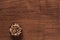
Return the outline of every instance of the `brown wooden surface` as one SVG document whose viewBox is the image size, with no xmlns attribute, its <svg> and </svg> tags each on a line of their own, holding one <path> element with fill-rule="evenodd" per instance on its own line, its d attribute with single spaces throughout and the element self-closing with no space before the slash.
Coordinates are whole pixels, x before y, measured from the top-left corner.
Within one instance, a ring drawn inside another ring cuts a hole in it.
<svg viewBox="0 0 60 40">
<path fill-rule="evenodd" d="M 60 0 L 0 0 L 0 40 L 11 40 L 9 36 L 9 33 L 8 29 L 9 31 L 9 26 L 14 22 L 15 22 L 19 24 L 23 27 L 23 40 L 60 40 Z"/>
</svg>

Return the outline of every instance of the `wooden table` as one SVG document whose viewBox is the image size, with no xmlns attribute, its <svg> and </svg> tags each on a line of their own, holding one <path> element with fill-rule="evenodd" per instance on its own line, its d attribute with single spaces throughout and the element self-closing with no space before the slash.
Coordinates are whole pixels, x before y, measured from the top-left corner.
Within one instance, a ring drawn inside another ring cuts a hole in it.
<svg viewBox="0 0 60 40">
<path fill-rule="evenodd" d="M 59 1 L 55 0 L 0 0 L 0 40 L 11 40 L 9 33 L 9 28 L 11 24 L 15 22 L 16 23 L 20 24 L 22 26 L 23 30 L 23 40 L 60 40 L 60 1 L 58 0 Z"/>
</svg>

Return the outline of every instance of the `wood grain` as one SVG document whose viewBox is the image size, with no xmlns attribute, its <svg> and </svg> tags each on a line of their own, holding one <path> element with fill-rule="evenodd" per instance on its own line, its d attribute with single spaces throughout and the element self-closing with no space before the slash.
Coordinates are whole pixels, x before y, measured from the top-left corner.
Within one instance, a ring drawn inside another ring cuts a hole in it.
<svg viewBox="0 0 60 40">
<path fill-rule="evenodd" d="M 58 0 L 59 1 L 55 0 L 0 0 L 0 40 L 11 40 L 9 33 L 9 28 L 11 24 L 15 22 L 16 23 L 20 24 L 22 26 L 23 30 L 23 40 L 60 40 L 60 1 Z"/>
</svg>

